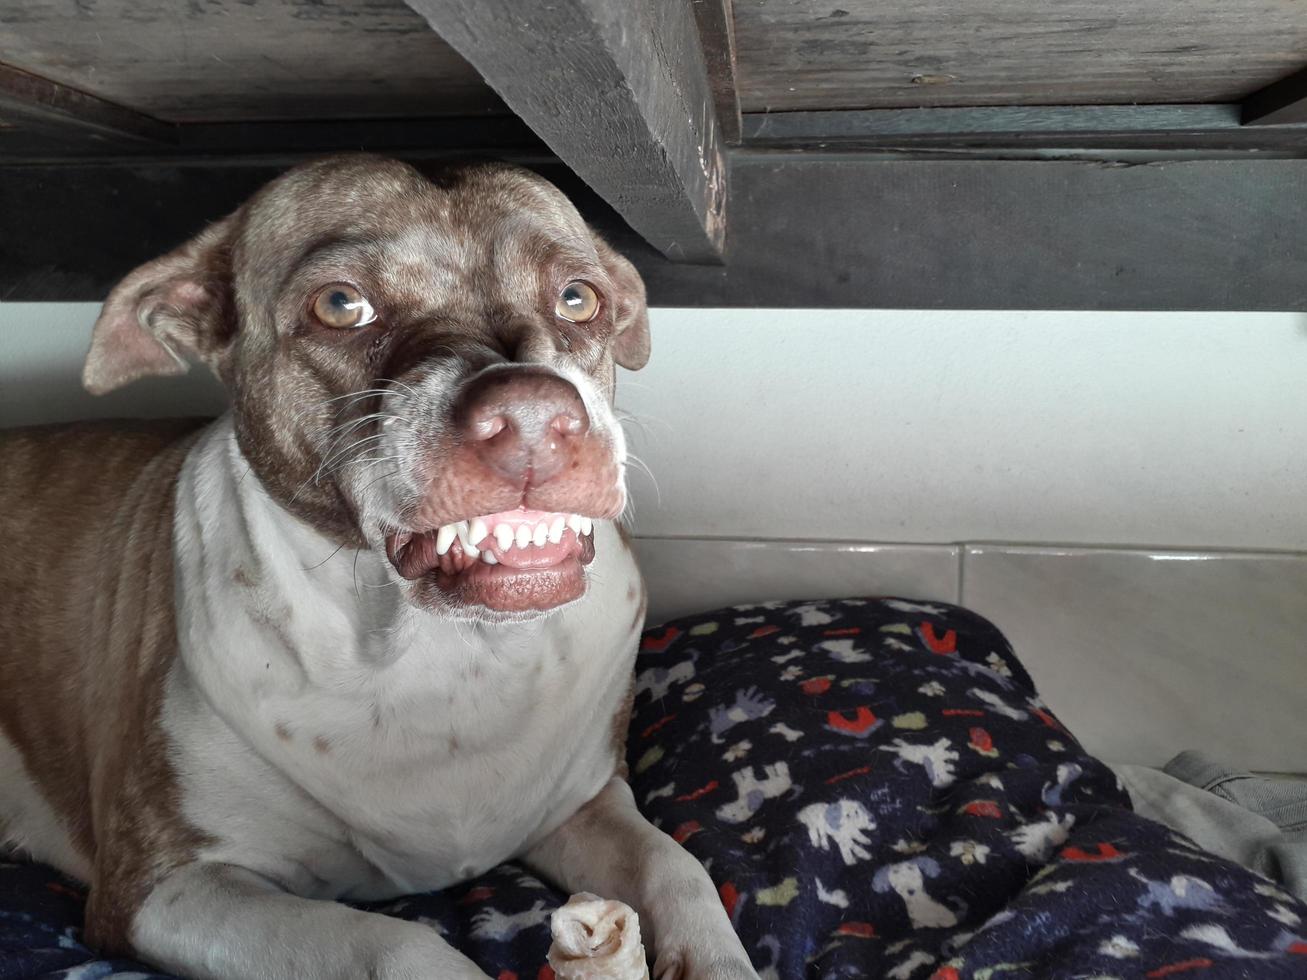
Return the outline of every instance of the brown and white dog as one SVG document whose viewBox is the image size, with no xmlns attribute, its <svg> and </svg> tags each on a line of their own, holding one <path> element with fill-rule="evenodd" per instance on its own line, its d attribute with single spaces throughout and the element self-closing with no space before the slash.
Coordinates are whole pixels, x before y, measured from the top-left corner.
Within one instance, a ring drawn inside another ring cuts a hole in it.
<svg viewBox="0 0 1307 980">
<path fill-rule="evenodd" d="M 8 432 L 0 440 L 0 839 L 89 883 L 87 940 L 193 978 L 470 978 L 484 975 L 429 928 L 337 904 L 442 888 L 516 856 L 568 891 L 588 890 L 626 901 L 640 911 L 659 976 L 713 980 L 757 978 L 702 866 L 637 812 L 622 761 L 645 590 L 615 520 L 625 507 L 625 444 L 612 407 L 616 364 L 640 368 L 649 348 L 643 286 L 632 266 L 591 233 L 564 195 L 534 174 L 500 165 L 465 168 L 433 183 L 402 163 L 355 155 L 293 169 L 185 246 L 135 271 L 112 292 L 97 322 L 83 380 L 101 393 L 142 376 L 185 371 L 183 353 L 211 367 L 231 391 L 231 412 L 211 424 L 76 426 Z"/>
</svg>

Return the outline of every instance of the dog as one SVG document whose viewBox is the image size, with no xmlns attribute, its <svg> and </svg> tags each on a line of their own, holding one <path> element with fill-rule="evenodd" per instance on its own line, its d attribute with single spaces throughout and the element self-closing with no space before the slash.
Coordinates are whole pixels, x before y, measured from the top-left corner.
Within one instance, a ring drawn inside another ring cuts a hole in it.
<svg viewBox="0 0 1307 980">
<path fill-rule="evenodd" d="M 500 164 L 466 166 L 430 179 L 406 164 L 358 154 L 291 169 L 182 247 L 135 270 L 111 292 L 95 325 L 82 381 L 93 394 L 199 363 L 215 371 L 230 393 L 230 412 L 210 423 L 86 425 L 11 431 L 0 444 L 0 839 L 89 884 L 85 938 L 103 953 L 128 954 L 189 978 L 457 980 L 485 975 L 432 929 L 344 905 L 443 888 L 515 857 L 568 892 L 589 891 L 630 903 L 641 915 L 657 978 L 757 980 L 704 868 L 637 812 L 623 762 L 645 588 L 616 520 L 626 507 L 624 439 L 613 409 L 616 365 L 638 370 L 650 355 L 644 287 L 633 266 L 591 231 L 565 196 L 536 174 Z"/>
</svg>

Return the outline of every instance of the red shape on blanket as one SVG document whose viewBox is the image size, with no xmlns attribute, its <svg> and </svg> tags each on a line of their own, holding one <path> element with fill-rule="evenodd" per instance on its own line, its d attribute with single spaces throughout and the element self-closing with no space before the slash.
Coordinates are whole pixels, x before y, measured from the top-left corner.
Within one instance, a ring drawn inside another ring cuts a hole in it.
<svg viewBox="0 0 1307 980">
<path fill-rule="evenodd" d="M 1104 862 L 1120 860 L 1127 856 L 1112 844 L 1107 842 L 1103 842 L 1096 845 L 1093 851 L 1087 851 L 1077 846 L 1066 848 L 1061 851 L 1060 855 L 1064 860 L 1074 862 Z"/>
<path fill-rule="evenodd" d="M 819 695 L 828 691 L 831 685 L 831 678 L 823 676 L 809 679 L 801 684 L 801 688 L 805 694 L 812 695 Z"/>
<path fill-rule="evenodd" d="M 656 653 L 665 652 L 672 642 L 680 636 L 681 631 L 673 626 L 668 626 L 661 635 L 646 634 L 641 643 L 641 650 Z"/>
<path fill-rule="evenodd" d="M 751 639 L 761 638 L 780 631 L 780 627 L 775 625 L 759 627 L 750 633 L 748 638 Z"/>
<path fill-rule="evenodd" d="M 675 830 L 672 835 L 673 839 L 679 844 L 683 844 L 687 839 L 702 829 L 702 825 L 697 821 L 691 820 L 680 824 Z"/>
<path fill-rule="evenodd" d="M 871 765 L 865 765 L 836 775 L 829 778 L 825 781 L 827 785 L 833 785 L 841 781 L 858 776 L 867 774 L 871 772 L 873 768 Z"/>
<path fill-rule="evenodd" d="M 720 887 L 719 892 L 721 900 L 729 918 L 733 920 L 735 911 L 739 898 L 739 893 L 733 883 L 729 882 L 725 882 Z"/>
<path fill-rule="evenodd" d="M 665 716 L 653 724 L 644 729 L 641 733 L 641 739 L 647 739 L 667 724 L 676 718 L 676 714 L 671 714 Z"/>
<path fill-rule="evenodd" d="M 1002 818 L 1002 810 L 995 800 L 977 800 L 966 804 L 962 809 L 963 813 L 973 816 L 980 816 L 997 819 Z"/>
<path fill-rule="evenodd" d="M 939 969 L 932 974 L 929 980 L 960 980 L 960 973 L 955 967 L 946 966 Z"/>
<path fill-rule="evenodd" d="M 860 922 L 845 922 L 840 925 L 836 931 L 838 935 L 850 936 L 860 938 L 876 938 L 876 933 L 874 928 L 870 923 Z"/>
<path fill-rule="evenodd" d="M 552 967 L 547 964 L 543 965 L 537 974 L 537 980 L 555 980 L 556 974 Z"/>
<path fill-rule="evenodd" d="M 919 627 L 921 638 L 930 651 L 937 654 L 948 654 L 955 653 L 957 649 L 957 633 L 955 629 L 948 629 L 943 637 L 938 637 L 934 630 L 934 626 L 929 622 L 922 622 Z"/>
<path fill-rule="evenodd" d="M 676 802 L 691 802 L 711 793 L 719 787 L 718 781 L 713 780 L 705 785 L 686 794 L 676 797 Z"/>
<path fill-rule="evenodd" d="M 853 719 L 848 719 L 840 711 L 832 711 L 828 713 L 828 725 L 833 729 L 854 734 L 863 734 L 867 732 L 877 723 L 877 719 L 873 712 L 866 706 L 859 706 Z"/>
<path fill-rule="evenodd" d="M 471 889 L 459 900 L 459 904 L 470 904 L 483 901 L 493 897 L 494 893 L 494 889 L 487 886 L 479 886 Z"/>
<path fill-rule="evenodd" d="M 1206 969 L 1214 965 L 1212 960 L 1205 958 L 1195 958 L 1161 967 L 1146 974 L 1146 978 L 1160 978 L 1196 969 Z"/>
</svg>

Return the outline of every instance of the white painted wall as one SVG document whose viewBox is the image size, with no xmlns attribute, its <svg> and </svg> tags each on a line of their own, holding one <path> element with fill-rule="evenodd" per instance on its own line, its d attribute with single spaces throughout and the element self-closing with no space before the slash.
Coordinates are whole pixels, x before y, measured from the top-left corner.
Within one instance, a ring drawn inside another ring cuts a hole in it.
<svg viewBox="0 0 1307 980">
<path fill-rule="evenodd" d="M 660 493 L 636 477 L 636 525 L 641 535 L 797 538 L 895 542 L 997 541 L 1307 550 L 1307 317 L 1291 314 L 696 310 L 660 309 L 653 312 L 654 356 L 646 370 L 620 380 L 619 405 L 634 415 L 632 445 L 656 475 Z M 222 395 L 198 370 L 185 379 L 141 383 L 103 401 L 81 394 L 76 375 L 97 307 L 91 304 L 0 304 L 0 425 L 122 414 L 185 414 L 215 410 Z"/>
</svg>

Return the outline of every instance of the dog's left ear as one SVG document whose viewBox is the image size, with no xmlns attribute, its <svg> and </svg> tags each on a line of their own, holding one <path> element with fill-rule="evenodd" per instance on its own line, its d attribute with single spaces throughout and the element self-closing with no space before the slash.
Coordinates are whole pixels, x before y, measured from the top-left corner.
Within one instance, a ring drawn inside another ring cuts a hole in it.
<svg viewBox="0 0 1307 980">
<path fill-rule="evenodd" d="M 235 215 L 214 224 L 181 247 L 134 270 L 112 290 L 97 319 L 82 376 L 83 385 L 90 394 L 102 395 L 144 376 L 182 374 L 189 369 L 184 355 L 193 356 L 217 371 L 235 333 L 232 317 L 230 247 Z"/>
<path fill-rule="evenodd" d="M 610 247 L 598 235 L 594 236 L 600 259 L 617 293 L 612 299 L 614 307 L 615 335 L 613 342 L 613 356 L 617 364 L 630 370 L 638 370 L 646 364 L 650 355 L 650 340 L 645 288 L 642 279 L 631 262 Z"/>
</svg>

